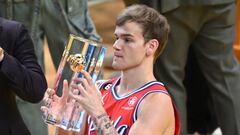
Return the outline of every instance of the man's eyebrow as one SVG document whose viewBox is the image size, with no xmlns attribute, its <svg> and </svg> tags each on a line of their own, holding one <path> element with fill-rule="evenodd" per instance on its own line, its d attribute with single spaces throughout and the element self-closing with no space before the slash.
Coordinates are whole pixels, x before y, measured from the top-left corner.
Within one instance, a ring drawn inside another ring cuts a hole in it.
<svg viewBox="0 0 240 135">
<path fill-rule="evenodd" d="M 119 34 L 119 35 L 115 33 L 115 36 L 128 37 L 133 37 L 133 35 L 129 33 L 121 34 Z"/>
</svg>

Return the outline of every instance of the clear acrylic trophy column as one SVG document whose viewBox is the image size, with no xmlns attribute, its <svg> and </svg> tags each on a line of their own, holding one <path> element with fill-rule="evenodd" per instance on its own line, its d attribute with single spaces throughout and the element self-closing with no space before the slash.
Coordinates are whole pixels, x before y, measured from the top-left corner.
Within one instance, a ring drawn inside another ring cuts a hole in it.
<svg viewBox="0 0 240 135">
<path fill-rule="evenodd" d="M 62 85 L 64 79 L 68 80 L 69 84 L 70 84 L 73 77 L 84 77 L 81 73 L 82 69 L 83 70 L 87 71 L 91 76 L 94 83 L 98 79 L 102 65 L 104 57 L 106 53 L 106 49 L 99 44 L 95 42 L 70 34 L 68 43 L 64 51 L 58 68 L 56 77 L 55 82 L 53 88 L 56 92 L 61 95 L 62 89 L 63 83 Z M 68 98 L 67 102 L 62 109 L 56 108 L 50 104 L 47 105 L 49 109 L 48 113 L 44 114 L 43 118 L 46 123 L 51 124 L 57 126 L 66 130 L 70 130 L 79 132 L 83 124 L 82 123 L 86 116 L 86 113 L 79 105 L 74 99 Z M 78 92 L 74 94 L 79 94 Z M 80 85 L 82 84 L 77 84 Z"/>
</svg>

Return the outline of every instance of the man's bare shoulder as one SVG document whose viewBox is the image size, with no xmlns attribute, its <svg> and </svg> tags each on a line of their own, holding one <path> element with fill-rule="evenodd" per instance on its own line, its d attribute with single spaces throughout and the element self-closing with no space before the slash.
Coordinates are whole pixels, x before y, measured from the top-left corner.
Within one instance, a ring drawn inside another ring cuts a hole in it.
<svg viewBox="0 0 240 135">
<path fill-rule="evenodd" d="M 131 130 L 131 133 L 141 135 L 146 133 L 147 134 L 151 133 L 152 134 L 173 134 L 175 129 L 175 122 L 174 109 L 171 98 L 168 94 L 159 92 L 155 92 L 146 96 L 141 103 L 138 110 L 138 118 L 136 122 L 133 126 Z"/>
<path fill-rule="evenodd" d="M 156 110 L 163 111 L 162 109 L 170 108 L 168 109 L 173 110 L 173 106 L 172 101 L 170 95 L 169 95 L 165 93 L 157 92 L 153 92 L 155 93 L 152 93 L 146 96 L 142 102 L 140 106 L 140 110 L 141 109 L 145 110 L 145 108 L 148 110 Z"/>
</svg>

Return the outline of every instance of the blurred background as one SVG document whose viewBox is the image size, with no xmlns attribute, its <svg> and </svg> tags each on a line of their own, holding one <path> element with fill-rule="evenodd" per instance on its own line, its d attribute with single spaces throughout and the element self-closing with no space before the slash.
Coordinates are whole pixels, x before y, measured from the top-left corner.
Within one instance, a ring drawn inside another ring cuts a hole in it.
<svg viewBox="0 0 240 135">
<path fill-rule="evenodd" d="M 103 43 L 107 48 L 107 52 L 108 54 L 112 52 L 112 45 L 114 41 L 115 37 L 114 38 L 115 20 L 119 12 L 124 8 L 124 4 L 122 0 L 90 0 L 88 5 L 89 5 L 90 10 L 90 14 L 96 27 L 98 34 L 102 37 L 103 41 Z M 48 46 L 46 42 L 45 43 L 44 48 L 46 52 L 44 57 L 45 61 L 46 77 L 47 77 L 48 85 L 51 86 L 53 85 L 54 77 L 56 73 L 56 70 L 55 70 L 53 65 L 51 56 L 49 55 Z M 112 71 L 111 69 L 106 69 L 104 74 L 104 78 L 108 78 Z"/>
</svg>

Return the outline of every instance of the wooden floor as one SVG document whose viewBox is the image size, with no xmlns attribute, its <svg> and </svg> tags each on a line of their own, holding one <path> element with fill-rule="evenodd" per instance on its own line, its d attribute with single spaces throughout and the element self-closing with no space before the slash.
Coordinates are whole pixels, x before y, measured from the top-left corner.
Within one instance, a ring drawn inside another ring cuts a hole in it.
<svg viewBox="0 0 240 135">
<path fill-rule="evenodd" d="M 115 27 L 115 21 L 116 17 L 120 11 L 120 10 L 124 8 L 124 4 L 123 4 L 122 0 L 104 0 L 104 2 L 95 4 L 91 4 L 90 7 L 90 14 L 96 26 L 96 28 L 99 34 L 102 38 L 103 40 L 103 44 L 108 48 L 107 53 L 108 54 L 110 54 L 112 51 L 112 45 L 114 41 L 114 34 L 113 34 Z M 46 77 L 48 82 L 48 86 L 50 87 L 53 86 L 54 77 L 56 73 L 56 71 L 53 66 L 53 65 L 48 49 L 47 44 L 45 44 L 45 61 Z M 109 75 L 112 74 L 112 70 L 108 69 L 104 69 L 104 78 L 108 78 Z M 53 126 L 49 126 L 49 135 L 54 135 L 55 129 Z"/>
</svg>

